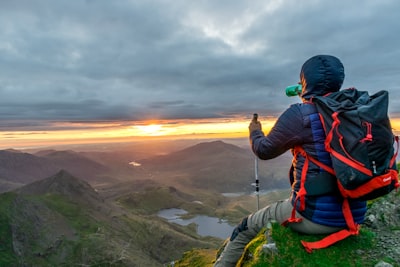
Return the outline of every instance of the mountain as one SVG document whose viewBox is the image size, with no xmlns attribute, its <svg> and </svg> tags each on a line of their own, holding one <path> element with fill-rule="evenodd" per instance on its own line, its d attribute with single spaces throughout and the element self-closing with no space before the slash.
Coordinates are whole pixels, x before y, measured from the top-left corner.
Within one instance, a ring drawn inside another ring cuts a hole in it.
<svg viewBox="0 0 400 267">
<path fill-rule="evenodd" d="M 224 167 L 219 165 L 230 160 L 233 162 L 229 165 L 233 165 L 237 162 L 244 161 L 248 158 L 249 151 L 241 148 L 234 145 L 225 143 L 221 141 L 215 141 L 211 142 L 200 143 L 185 149 L 165 155 L 163 155 L 151 158 L 151 164 L 155 166 L 160 170 L 172 170 L 176 169 L 183 170 L 194 168 L 195 169 L 209 168 L 212 166 L 219 166 L 219 168 Z M 145 160 L 143 163 L 149 162 Z"/>
<path fill-rule="evenodd" d="M 0 150 L 0 192 L 4 192 L 52 175 L 63 169 L 75 176 L 85 180 L 95 187 L 118 182 L 147 179 L 188 188 L 193 187 L 221 192 L 249 192 L 255 189 L 251 185 L 255 180 L 254 162 L 255 158 L 249 147 L 243 148 L 220 141 L 212 141 L 199 143 L 182 149 L 181 145 L 174 147 L 180 149 L 173 151 L 172 144 L 167 150 L 165 144 L 157 150 L 155 145 L 150 146 L 151 152 L 144 153 L 145 146 L 130 146 L 131 150 L 100 151 L 80 152 L 69 150 L 42 150 L 32 154 L 14 150 Z M 261 190 L 267 190 L 288 187 L 287 175 L 291 160 L 291 156 L 287 153 L 275 159 L 264 162 L 259 161 L 258 175 L 260 180 Z M 133 166 L 130 162 L 135 162 L 139 166 Z M 145 159 L 140 157 L 146 155 Z"/>
<path fill-rule="evenodd" d="M 40 179 L 42 179 L 48 176 L 57 172 L 58 170 L 57 166 L 53 163 L 48 161 L 48 160 L 28 153 L 24 153 L 16 150 L 0 150 L 0 177 L 6 180 L 11 182 L 24 184 L 30 182 Z"/>
<path fill-rule="evenodd" d="M 10 192 L 0 194 L 0 233 L 1 239 L 0 266 L 152 266 L 156 267 L 179 257 L 181 253 L 194 247 L 216 247 L 216 239 L 200 237 L 191 230 L 191 226 L 182 226 L 171 224 L 156 216 L 142 215 L 133 207 L 126 209 L 112 202 L 107 202 L 86 182 L 77 178 L 65 171 L 61 171 L 56 174 L 47 178 L 37 181 Z"/>
<path fill-rule="evenodd" d="M 89 208 L 98 208 L 98 205 L 104 201 L 96 191 L 85 181 L 77 178 L 65 170 L 61 170 L 56 174 L 45 179 L 39 180 L 24 186 L 15 190 L 18 194 L 25 195 L 46 195 L 50 194 L 55 195 L 60 195 L 68 199 L 77 203 L 84 203 Z"/>
<path fill-rule="evenodd" d="M 26 153 L 15 150 L 0 150 L 0 192 L 4 192 L 21 186 L 50 176 L 63 169 L 64 169 L 78 177 L 83 177 L 87 182 L 96 183 L 107 181 L 112 181 L 115 177 L 111 177 L 107 167 L 76 152 L 72 151 L 42 151 L 35 154 Z"/>
<path fill-rule="evenodd" d="M 185 186 L 214 190 L 220 192 L 237 192 L 250 191 L 254 190 L 251 186 L 255 178 L 255 157 L 250 148 L 246 149 L 220 141 L 213 141 L 201 143 L 179 151 L 164 155 L 153 157 L 139 161 L 142 165 L 142 167 L 164 176 L 163 179 Z M 284 188 L 288 186 L 287 174 L 291 163 L 291 155 L 285 154 L 275 159 L 265 162 L 259 161 L 258 175 L 262 189 L 269 189 Z"/>
<path fill-rule="evenodd" d="M 48 150 L 43 151 L 38 151 L 35 155 L 47 160 L 56 166 L 66 170 L 73 175 L 79 177 L 84 177 L 87 181 L 92 182 L 98 182 L 102 180 L 107 180 L 111 178 L 107 176 L 109 170 L 106 166 L 90 159 L 84 156 L 80 153 L 70 150 L 62 151 Z"/>
</svg>

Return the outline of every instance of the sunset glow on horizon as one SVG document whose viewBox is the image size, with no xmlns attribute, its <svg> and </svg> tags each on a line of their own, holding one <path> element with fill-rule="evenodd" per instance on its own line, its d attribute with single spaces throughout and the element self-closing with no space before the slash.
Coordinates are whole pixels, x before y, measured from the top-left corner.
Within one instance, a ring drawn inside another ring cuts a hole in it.
<svg viewBox="0 0 400 267">
<path fill-rule="evenodd" d="M 82 123 L 54 123 L 46 130 L 30 130 L 4 131 L 0 132 L 0 137 L 2 141 L 0 144 L 0 149 L 16 148 L 14 149 L 30 148 L 59 145 L 76 144 L 118 142 L 124 142 L 137 141 L 149 139 L 187 139 L 194 138 L 198 139 L 207 138 L 244 138 L 248 136 L 248 129 L 249 119 L 209 119 L 164 121 L 132 122 Z M 275 121 L 274 117 L 262 120 L 263 129 L 267 131 L 271 128 Z"/>
<path fill-rule="evenodd" d="M 97 123 L 91 122 L 82 122 L 76 123 L 68 122 L 55 122 L 50 125 L 47 130 L 39 129 L 1 131 L 0 136 L 1 140 L 0 145 L 0 149 L 23 149 L 62 145 L 86 144 L 105 143 L 142 141 L 156 139 L 170 140 L 185 139 L 199 139 L 216 138 L 220 139 L 235 138 L 244 138 L 248 137 L 248 125 L 251 120 L 244 118 L 238 119 L 209 119 L 162 121 L 158 121 L 154 120 L 150 121 L 130 122 L 101 122 Z M 269 131 L 276 121 L 276 118 L 260 118 L 265 134 Z M 400 135 L 400 119 L 393 119 L 392 117 L 391 121 L 394 133 Z"/>
</svg>

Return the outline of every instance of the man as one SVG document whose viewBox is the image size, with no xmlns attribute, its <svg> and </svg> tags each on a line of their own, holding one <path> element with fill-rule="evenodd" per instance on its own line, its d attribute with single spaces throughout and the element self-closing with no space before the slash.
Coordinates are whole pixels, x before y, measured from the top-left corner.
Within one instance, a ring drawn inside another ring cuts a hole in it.
<svg viewBox="0 0 400 267">
<path fill-rule="evenodd" d="M 342 211 L 342 199 L 336 185 L 336 178 L 310 161 L 306 174 L 307 180 L 305 186 L 307 193 L 304 200 L 306 209 L 301 209 L 297 196 L 299 192 L 302 171 L 305 161 L 305 157 L 294 149 L 299 146 L 304 149 L 306 153 L 327 165 L 332 166 L 330 157 L 324 146 L 325 134 L 316 108 L 309 100 L 314 96 L 323 95 L 340 90 L 344 79 L 344 67 L 338 58 L 328 55 L 317 55 L 306 61 L 301 68 L 300 81 L 302 88 L 300 95 L 302 103 L 292 105 L 279 117 L 274 126 L 268 134 L 264 135 L 260 121 L 253 120 L 249 125 L 250 139 L 252 150 L 260 159 L 267 160 L 277 157 L 290 149 L 293 153 L 293 161 L 290 173 L 290 179 L 292 191 L 289 199 L 274 203 L 244 218 L 234 230 L 223 251 L 215 263 L 215 267 L 226 267 L 235 266 L 242 255 L 245 247 L 258 233 L 264 227 L 271 221 L 282 223 L 296 231 L 307 234 L 329 234 L 347 227 Z M 356 223 L 363 223 L 366 211 L 366 201 L 350 201 L 350 208 Z M 292 217 L 293 207 L 296 207 L 296 217 Z"/>
</svg>

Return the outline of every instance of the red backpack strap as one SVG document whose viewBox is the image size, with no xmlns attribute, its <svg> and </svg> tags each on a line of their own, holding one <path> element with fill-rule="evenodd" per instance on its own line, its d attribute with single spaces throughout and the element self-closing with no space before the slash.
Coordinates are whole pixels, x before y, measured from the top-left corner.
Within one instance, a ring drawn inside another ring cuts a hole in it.
<svg viewBox="0 0 400 267">
<path fill-rule="evenodd" d="M 359 233 L 360 226 L 354 222 L 350 207 L 349 202 L 346 197 L 343 202 L 342 210 L 345 218 L 348 229 L 344 229 L 337 232 L 331 234 L 319 241 L 311 242 L 301 241 L 302 245 L 303 245 L 307 252 L 311 253 L 315 249 L 319 249 L 328 247 L 352 235 L 358 235 Z"/>
<path fill-rule="evenodd" d="M 295 147 L 294 151 L 299 153 L 306 159 L 305 162 L 305 166 L 307 162 L 307 169 L 308 167 L 308 161 L 310 161 L 314 163 L 316 165 L 333 175 L 335 175 L 334 169 L 331 167 L 323 163 L 311 156 L 307 154 L 307 152 L 301 147 Z M 302 172 L 302 181 L 303 183 L 303 170 Z M 304 178 L 304 183 L 305 181 L 305 176 Z M 306 175 L 306 171 L 304 174 L 305 175 Z"/>
<path fill-rule="evenodd" d="M 332 115 L 333 123 L 332 122 L 332 127 L 328 133 L 327 134 L 325 142 L 325 148 L 327 152 L 331 153 L 332 156 L 352 167 L 369 176 L 372 176 L 372 171 L 367 168 L 361 163 L 350 156 L 350 155 L 345 148 L 343 142 L 343 137 L 341 133 L 339 132 L 338 128 L 341 122 L 338 116 L 339 114 L 338 112 L 334 112 Z M 345 156 L 344 156 L 333 149 L 331 147 L 331 141 L 333 137 L 335 133 L 338 137 L 339 142 L 343 152 L 347 155 Z M 326 129 L 325 125 L 325 121 L 322 115 L 320 113 L 320 119 L 324 129 Z"/>
<path fill-rule="evenodd" d="M 301 175 L 300 188 L 298 192 L 297 193 L 294 203 L 291 215 L 291 217 L 286 220 L 281 224 L 286 227 L 288 223 L 297 223 L 302 221 L 302 218 L 296 218 L 296 208 L 298 204 L 299 200 L 300 202 L 300 210 L 304 210 L 305 208 L 305 197 L 307 193 L 305 187 L 305 182 L 308 169 L 309 161 L 306 153 L 302 147 L 295 147 L 293 152 L 295 156 L 296 157 L 299 153 L 303 155 L 305 157 L 305 161 L 303 166 Z"/>
</svg>

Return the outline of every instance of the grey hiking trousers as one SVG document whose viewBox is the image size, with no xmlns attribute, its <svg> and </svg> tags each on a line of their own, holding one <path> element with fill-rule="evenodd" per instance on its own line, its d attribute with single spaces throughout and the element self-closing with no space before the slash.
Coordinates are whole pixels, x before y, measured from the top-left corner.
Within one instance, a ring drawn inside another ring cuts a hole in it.
<svg viewBox="0 0 400 267">
<path fill-rule="evenodd" d="M 290 218 L 293 207 L 289 200 L 284 200 L 272 204 L 250 215 L 242 220 L 242 221 L 234 230 L 231 237 L 227 241 L 227 243 L 223 251 L 215 262 L 214 267 L 235 267 L 237 262 L 241 257 L 247 244 L 269 223 L 273 221 L 280 223 L 282 223 Z M 329 234 L 341 230 L 341 228 L 324 226 L 312 222 L 306 219 L 297 213 L 296 217 L 303 220 L 299 223 L 292 223 L 287 226 L 298 232 L 306 234 Z"/>
</svg>

